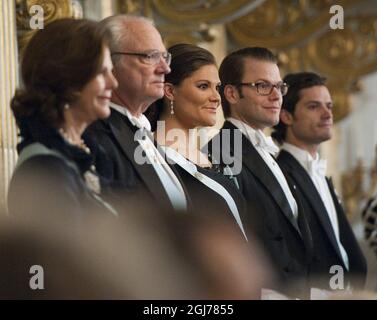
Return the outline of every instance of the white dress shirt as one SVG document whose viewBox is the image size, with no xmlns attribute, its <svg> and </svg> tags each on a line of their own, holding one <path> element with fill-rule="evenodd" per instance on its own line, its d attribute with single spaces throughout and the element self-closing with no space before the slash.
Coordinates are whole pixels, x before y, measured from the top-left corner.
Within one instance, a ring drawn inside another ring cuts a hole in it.
<svg viewBox="0 0 377 320">
<path fill-rule="evenodd" d="M 337 214 L 334 202 L 328 185 L 326 179 L 326 170 L 327 164 L 326 160 L 320 159 L 318 152 L 314 159 L 309 152 L 291 144 L 285 142 L 282 146 L 282 150 L 283 149 L 291 154 L 301 165 L 307 172 L 312 180 L 323 202 L 330 220 L 333 230 L 345 265 L 349 270 L 349 261 L 348 256 L 341 242 L 340 243 L 339 228 Z"/>
<path fill-rule="evenodd" d="M 127 117 L 131 123 L 141 129 L 147 130 L 150 134 L 141 134 L 139 139 L 135 133 L 135 138 L 140 145 L 146 156 L 148 161 L 147 163 L 152 165 L 158 176 L 173 206 L 177 210 L 187 210 L 187 201 L 185 193 L 180 182 L 162 155 L 157 149 L 150 137 L 151 126 L 149 121 L 143 113 L 138 117 L 133 116 L 128 109 L 111 102 L 109 106 Z"/>
<path fill-rule="evenodd" d="M 266 137 L 262 130 L 256 130 L 251 127 L 245 123 L 239 120 L 232 118 L 228 118 L 227 120 L 237 127 L 250 141 L 267 165 L 277 180 L 281 187 L 287 199 L 294 217 L 297 219 L 298 215 L 298 207 L 284 175 L 279 166 L 272 156 L 278 153 L 279 149 L 274 143 L 271 137 Z"/>
</svg>

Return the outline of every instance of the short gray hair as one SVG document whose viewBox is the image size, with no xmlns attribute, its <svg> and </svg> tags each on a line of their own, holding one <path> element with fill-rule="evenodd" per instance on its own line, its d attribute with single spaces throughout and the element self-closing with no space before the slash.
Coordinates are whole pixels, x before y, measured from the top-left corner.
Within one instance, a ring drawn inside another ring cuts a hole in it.
<svg viewBox="0 0 377 320">
<path fill-rule="evenodd" d="M 110 16 L 104 19 L 100 23 L 101 27 L 107 30 L 110 34 L 110 39 L 109 43 L 110 51 L 113 52 L 122 50 L 121 47 L 126 43 L 134 41 L 132 29 L 127 26 L 135 22 L 143 22 L 155 26 L 154 22 L 150 19 L 142 16 L 129 15 L 125 14 L 119 14 L 117 15 Z M 114 56 L 112 56 L 114 66 L 120 58 L 119 54 Z"/>
</svg>

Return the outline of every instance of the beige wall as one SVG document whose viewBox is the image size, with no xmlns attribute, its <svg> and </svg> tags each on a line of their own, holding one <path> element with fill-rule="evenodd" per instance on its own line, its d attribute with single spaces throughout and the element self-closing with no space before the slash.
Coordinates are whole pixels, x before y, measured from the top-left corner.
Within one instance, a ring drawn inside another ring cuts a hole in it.
<svg viewBox="0 0 377 320">
<path fill-rule="evenodd" d="M 15 148 L 17 141 L 15 124 L 10 109 L 9 104 L 18 82 L 17 72 L 17 49 L 15 11 L 14 1 L 1 1 L 0 4 L 0 110 L 0 198 L 0 208 L 3 209 L 5 205 L 6 193 L 7 188 L 16 159 L 16 155 Z"/>
</svg>

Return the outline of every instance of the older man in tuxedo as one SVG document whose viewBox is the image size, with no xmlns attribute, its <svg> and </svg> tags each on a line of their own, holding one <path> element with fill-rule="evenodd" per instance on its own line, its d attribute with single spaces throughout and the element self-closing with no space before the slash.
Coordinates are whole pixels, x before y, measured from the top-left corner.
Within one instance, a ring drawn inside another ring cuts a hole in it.
<svg viewBox="0 0 377 320">
<path fill-rule="evenodd" d="M 110 104 L 111 114 L 109 118 L 95 123 L 88 128 L 85 137 L 96 140 L 106 153 L 107 159 L 97 159 L 97 170 L 101 177 L 102 185 L 105 195 L 112 195 L 112 200 L 121 205 L 154 208 L 164 211 L 187 209 L 188 199 L 185 189 L 173 168 L 166 161 L 161 149 L 154 142 L 150 132 L 151 127 L 149 121 L 143 114 L 152 103 L 163 96 L 164 76 L 170 72 L 170 64 L 171 56 L 166 50 L 159 33 L 150 20 L 142 17 L 123 15 L 116 15 L 107 18 L 100 23 L 111 34 L 110 47 L 114 68 L 113 72 L 119 84 L 118 89 L 113 91 Z"/>
<path fill-rule="evenodd" d="M 252 47 L 241 49 L 230 54 L 222 62 L 219 70 L 222 87 L 222 106 L 226 120 L 218 135 L 213 138 L 208 145 L 208 152 L 214 163 L 228 164 L 232 168 L 239 187 L 247 201 L 248 206 L 247 215 L 243 219 L 249 226 L 249 235 L 252 240 L 256 235 L 269 256 L 280 281 L 274 289 L 289 295 L 303 297 L 307 292 L 306 284 L 311 258 L 312 241 L 305 217 L 301 210 L 300 200 L 295 195 L 295 186 L 286 179 L 275 160 L 274 156 L 279 150 L 270 137 L 265 136 L 263 130 L 278 124 L 283 95 L 287 93 L 287 86 L 281 79 L 276 57 L 267 48 Z"/>
<path fill-rule="evenodd" d="M 332 108 L 333 104 L 329 91 L 325 84 L 325 78 L 309 71 L 286 75 L 284 80 L 289 86 L 288 94 L 283 98 L 282 110 L 280 116 L 280 123 L 274 128 L 273 137 L 283 145 L 277 160 L 284 173 L 294 181 L 297 187 L 297 192 L 301 193 L 314 244 L 314 254 L 310 272 L 310 286 L 326 289 L 337 289 L 346 288 L 348 283 L 354 287 L 363 288 L 366 272 L 366 261 L 361 251 L 335 192 L 331 179 L 326 177 L 326 161 L 320 158 L 318 152 L 321 143 L 330 139 L 333 122 Z M 345 275 L 344 279 L 339 278 L 334 284 L 331 277 Z"/>
</svg>

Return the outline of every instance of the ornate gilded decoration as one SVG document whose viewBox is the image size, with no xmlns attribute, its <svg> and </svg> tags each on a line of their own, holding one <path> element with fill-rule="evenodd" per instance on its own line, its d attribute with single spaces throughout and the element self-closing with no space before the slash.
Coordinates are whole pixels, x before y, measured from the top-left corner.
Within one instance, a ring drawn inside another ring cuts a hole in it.
<svg viewBox="0 0 377 320">
<path fill-rule="evenodd" d="M 144 1 L 130 0 L 119 0 L 117 4 L 118 8 L 118 10 L 120 13 L 129 14 L 134 14 L 145 15 L 142 11 L 144 3 Z"/>
<path fill-rule="evenodd" d="M 166 45 L 170 45 L 178 42 L 185 42 L 197 44 L 203 42 L 209 42 L 214 41 L 215 37 L 211 24 L 231 21 L 251 11 L 267 0 L 239 0 L 235 1 L 225 0 L 196 1 L 162 0 L 146 0 L 142 1 L 130 0 L 118 0 L 118 6 L 120 13 L 143 15 L 158 21 L 157 26 L 163 36 Z"/>
<path fill-rule="evenodd" d="M 376 16 L 367 16 L 363 15 L 354 17 L 348 19 L 344 30 L 332 30 L 317 39 L 309 44 L 307 49 L 308 57 L 313 63 L 314 67 L 324 71 L 330 76 L 337 76 L 342 75 L 342 78 L 346 77 L 349 81 L 373 71 L 377 69 L 377 46 L 376 42 L 377 36 L 377 24 L 372 25 L 373 20 L 376 20 Z"/>
<path fill-rule="evenodd" d="M 206 23 L 202 23 L 198 25 L 188 25 L 173 29 L 170 24 L 164 25 L 159 25 L 158 27 L 159 31 L 163 34 L 163 38 L 166 46 L 168 47 L 176 43 L 182 42 L 194 44 L 198 44 L 200 42 L 212 42 L 217 37 L 217 33 Z"/>
<path fill-rule="evenodd" d="M 351 169 L 347 172 L 342 175 L 341 179 L 342 189 L 342 193 L 345 205 L 346 210 L 349 214 L 360 212 L 359 204 L 363 202 L 376 195 L 377 187 L 377 148 L 376 146 L 374 162 L 370 168 L 365 167 L 362 160 L 359 159 L 355 167 Z"/>
<path fill-rule="evenodd" d="M 19 49 L 21 53 L 30 39 L 37 30 L 32 30 L 29 24 L 31 17 L 30 13 L 30 8 L 34 5 L 40 5 L 43 9 L 44 24 L 47 24 L 57 19 L 62 18 L 69 17 L 73 17 L 77 18 L 82 16 L 82 10 L 80 5 L 78 1 L 66 0 L 16 0 L 16 14 L 17 28 Z"/>
<path fill-rule="evenodd" d="M 235 0 L 231 1 L 227 0 L 184 0 L 186 1 L 178 0 L 151 0 L 154 6 L 161 16 L 173 22 L 186 23 L 196 23 L 200 22 L 213 23 L 219 23 L 235 19 L 246 14 L 265 2 L 265 0 L 256 0 L 252 1 L 248 0 Z"/>
<path fill-rule="evenodd" d="M 255 45 L 278 49 L 290 47 L 305 38 L 309 36 L 320 28 L 324 23 L 325 15 L 319 16 L 315 14 L 309 22 L 307 17 L 301 14 L 305 11 L 302 5 L 297 7 L 287 6 L 280 1 L 272 0 L 267 2 L 249 14 L 228 24 L 227 29 L 233 39 L 242 46 L 251 46 Z M 309 24 L 302 28 L 302 26 L 307 22 Z"/>
<path fill-rule="evenodd" d="M 269 0 L 249 14 L 228 24 L 227 28 L 231 36 L 236 42 L 242 46 L 252 46 L 257 45 L 280 50 L 300 46 L 324 30 L 328 27 L 330 17 L 329 8 L 332 4 L 339 4 L 347 8 L 360 1 L 355 0 L 337 1 L 309 1 L 305 0 L 295 1 L 287 1 Z"/>
<path fill-rule="evenodd" d="M 363 164 L 360 158 L 357 163 L 356 167 L 343 174 L 341 178 L 342 194 L 344 200 L 344 204 L 346 211 L 349 215 L 358 211 L 358 205 L 365 197 L 363 186 L 364 176 L 364 169 Z"/>
<path fill-rule="evenodd" d="M 328 78 L 328 83 L 334 99 L 334 117 L 336 122 L 348 115 L 351 110 L 350 99 L 349 95 L 357 90 L 358 78 L 372 72 L 377 68 L 376 27 L 371 28 L 374 16 L 362 16 L 349 17 L 343 30 L 329 30 L 310 42 L 305 46 L 287 51 L 289 56 L 293 57 L 283 66 L 285 71 L 314 70 Z"/>
</svg>

